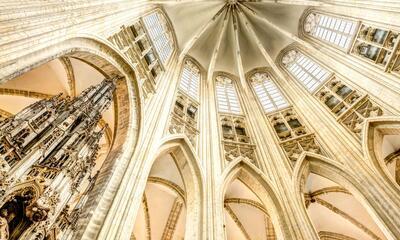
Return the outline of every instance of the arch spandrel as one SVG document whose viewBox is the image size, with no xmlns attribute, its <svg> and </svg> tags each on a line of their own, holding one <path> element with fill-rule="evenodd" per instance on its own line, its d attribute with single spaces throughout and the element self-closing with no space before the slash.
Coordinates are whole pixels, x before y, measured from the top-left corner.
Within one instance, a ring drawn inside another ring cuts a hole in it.
<svg viewBox="0 0 400 240">
<path fill-rule="evenodd" d="M 396 182 L 390 175 L 389 171 L 385 163 L 385 156 L 383 156 L 383 143 L 385 135 L 400 135 L 400 117 L 378 117 L 374 118 L 370 118 L 366 120 L 363 130 L 362 146 L 365 159 L 368 164 L 372 166 L 374 170 L 378 172 L 380 176 L 384 178 L 386 182 L 390 183 L 395 190 L 398 196 L 400 193 L 400 186 Z"/>
<path fill-rule="evenodd" d="M 399 233 L 396 228 L 388 218 L 383 213 L 391 210 L 382 208 L 378 202 L 382 202 L 382 200 L 375 197 L 368 189 L 368 183 L 365 183 L 357 174 L 344 170 L 347 167 L 343 164 L 332 160 L 332 159 L 308 152 L 302 154 L 297 163 L 294 169 L 292 181 L 293 181 L 294 192 L 296 196 L 298 206 L 304 206 L 298 211 L 302 211 L 302 215 L 311 225 L 311 221 L 307 214 L 303 196 L 304 185 L 307 179 L 308 175 L 312 173 L 325 178 L 339 185 L 348 190 L 364 208 L 376 224 L 388 239 L 397 239 Z"/>
<path fill-rule="evenodd" d="M 243 158 L 237 158 L 226 168 L 221 176 L 220 180 L 218 200 L 216 204 L 223 204 L 226 191 L 230 184 L 236 179 L 238 179 L 254 193 L 262 203 L 264 207 L 268 212 L 274 227 L 277 239 L 296 239 L 295 233 L 294 229 L 289 229 L 289 221 L 283 210 L 282 201 L 278 195 L 278 191 L 274 185 L 264 174 L 264 173 L 247 160 Z M 222 205 L 217 209 L 224 210 Z"/>
<path fill-rule="evenodd" d="M 84 208 L 86 209 L 82 214 L 83 218 L 80 219 L 75 237 L 82 236 L 87 229 L 92 234 L 98 231 L 101 225 L 92 223 L 91 215 L 96 214 L 100 214 L 104 216 L 108 210 L 107 205 L 112 203 L 112 199 L 107 199 L 103 198 L 105 192 L 112 187 L 118 186 L 122 178 L 122 174 L 115 174 L 124 170 L 133 152 L 140 133 L 141 119 L 141 103 L 142 95 L 133 67 L 122 53 L 106 41 L 93 35 L 75 35 L 47 47 L 45 51 L 38 51 L 16 58 L 12 65 L 6 65 L 0 72 L 0 76 L 1 82 L 8 81 L 52 60 L 65 56 L 76 58 L 84 61 L 97 69 L 106 77 L 116 77 L 120 79 L 117 83 L 114 98 L 116 117 L 116 125 L 114 141 L 111 149 L 106 159 L 100 172 L 101 177 L 97 178 L 96 185 L 90 194 L 88 203 L 90 207 Z M 103 206 L 100 210 L 99 205 Z"/>
<path fill-rule="evenodd" d="M 185 135 L 179 134 L 168 136 L 161 140 L 156 154 L 152 161 L 148 163 L 150 167 L 153 165 L 156 159 L 164 154 L 171 154 L 180 173 L 185 188 L 186 212 L 185 239 L 202 239 L 203 233 L 203 228 L 204 194 L 204 182 L 201 167 L 197 156 L 194 149 Z M 147 173 L 146 178 L 150 172 Z"/>
</svg>

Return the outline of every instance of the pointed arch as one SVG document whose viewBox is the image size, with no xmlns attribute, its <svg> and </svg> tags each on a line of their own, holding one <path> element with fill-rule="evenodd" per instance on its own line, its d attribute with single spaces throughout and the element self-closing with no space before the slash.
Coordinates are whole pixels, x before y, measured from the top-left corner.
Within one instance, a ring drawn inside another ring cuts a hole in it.
<svg viewBox="0 0 400 240">
<path fill-rule="evenodd" d="M 223 215 L 223 206 L 225 193 L 230 184 L 233 180 L 238 179 L 246 185 L 260 200 L 267 211 L 274 227 L 277 239 L 294 239 L 292 231 L 288 227 L 287 216 L 284 215 L 283 207 L 281 204 L 281 200 L 277 194 L 278 192 L 272 182 L 266 177 L 262 171 L 255 167 L 247 160 L 241 157 L 240 157 L 231 162 L 231 163 L 224 171 L 221 177 L 220 187 L 217 201 L 217 208 L 220 212 L 221 216 Z"/>
<path fill-rule="evenodd" d="M 400 117 L 378 117 L 374 118 L 370 118 L 366 120 L 363 130 L 362 139 L 362 144 L 364 155 L 366 159 L 381 176 L 397 190 L 397 194 L 400 194 L 400 186 L 396 182 L 391 175 L 385 162 L 385 156 L 383 156 L 383 142 L 386 135 L 400 135 Z"/>
<path fill-rule="evenodd" d="M 277 65 L 281 67 L 288 75 L 305 88 L 308 92 L 312 93 L 321 86 L 328 80 L 332 77 L 333 73 L 330 69 L 326 67 L 323 63 L 314 58 L 300 47 L 298 44 L 291 44 L 281 50 L 277 57 Z"/>
<path fill-rule="evenodd" d="M 281 69 L 285 69 L 285 67 L 283 65 L 283 57 L 289 52 L 293 50 L 296 50 L 301 48 L 301 45 L 296 42 L 292 42 L 294 43 L 289 44 L 280 50 L 280 51 L 277 55 L 275 59 L 275 61 L 276 65 L 280 67 Z"/>
<path fill-rule="evenodd" d="M 88 34 L 80 34 L 78 35 L 72 35 L 67 38 L 48 46 L 45 51 L 40 50 L 14 59 L 14 64 L 3 67 L 0 76 L 0 82 L 4 82 L 19 76 L 52 60 L 62 57 L 70 57 L 79 59 L 94 66 L 98 66 L 98 70 L 107 78 L 117 77 L 119 80 L 116 85 L 116 90 L 114 96 L 116 127 L 111 148 L 100 170 L 101 177 L 98 178 L 93 190 L 89 194 L 89 199 L 80 219 L 77 226 L 79 226 L 73 237 L 77 239 L 87 234 L 97 234 L 103 222 L 115 195 L 115 187 L 119 185 L 126 167 L 133 152 L 140 136 L 142 99 L 142 93 L 133 66 L 125 56 L 117 49 L 108 42 L 98 37 Z M 97 214 L 103 216 L 95 220 L 91 217 Z"/>
<path fill-rule="evenodd" d="M 221 76 L 226 77 L 230 79 L 234 82 L 238 82 L 239 81 L 239 77 L 231 73 L 226 72 L 222 71 L 216 71 L 215 73 L 214 71 L 213 78 L 214 79 L 219 76 Z"/>
<path fill-rule="evenodd" d="M 309 174 L 313 173 L 332 181 L 349 191 L 364 208 L 375 223 L 388 239 L 397 239 L 397 230 L 392 230 L 396 228 L 384 215 L 385 210 L 381 209 L 376 202 L 376 201 L 369 191 L 365 191 L 368 186 L 364 186 L 362 180 L 354 174 L 346 170 L 346 168 L 343 164 L 323 156 L 308 152 L 303 152 L 297 162 L 295 166 L 292 179 L 297 202 L 298 206 L 304 206 L 299 210 L 303 212 L 301 215 L 306 217 L 304 220 L 312 224 L 310 219 L 306 211 L 306 206 L 303 197 L 303 189 Z"/>
<path fill-rule="evenodd" d="M 160 156 L 167 153 L 172 155 L 173 158 L 177 167 L 180 172 L 185 189 L 186 210 L 185 239 L 202 239 L 203 233 L 203 217 L 204 205 L 203 207 L 204 199 L 204 180 L 199 160 L 194 149 L 185 135 L 178 135 L 168 136 L 162 139 L 155 157 L 150 164 L 152 166 L 156 159 Z"/>
<path fill-rule="evenodd" d="M 225 72 L 214 72 L 213 76 L 215 87 L 215 99 L 217 99 L 216 103 L 218 111 L 221 112 L 231 114 L 231 113 L 236 114 L 243 114 L 243 105 L 240 100 L 238 85 L 239 78 L 232 74 Z"/>
<path fill-rule="evenodd" d="M 250 77 L 256 73 L 267 72 L 265 73 L 272 74 L 273 72 L 273 68 L 271 67 L 257 67 L 253 69 L 252 69 L 247 72 L 246 71 L 245 77 L 247 81 L 251 78 Z"/>
<path fill-rule="evenodd" d="M 199 102 L 201 92 L 200 81 L 205 78 L 204 70 L 201 66 L 199 62 L 192 57 L 188 55 L 186 55 L 183 60 L 180 69 L 179 85 L 179 89 L 187 95 L 192 98 L 197 102 Z"/>
<path fill-rule="evenodd" d="M 322 11 L 314 7 L 310 7 L 305 9 L 299 20 L 298 29 L 298 36 L 299 36 L 308 40 L 321 42 L 326 45 L 331 46 L 344 52 L 347 52 L 352 45 L 353 39 L 358 27 L 358 22 L 354 19 L 341 15 L 335 14 L 330 13 L 326 11 Z"/>
<path fill-rule="evenodd" d="M 156 51 L 155 51 L 161 62 L 164 68 L 171 61 L 172 57 L 179 47 L 175 31 L 172 23 L 169 17 L 166 12 L 162 6 L 158 6 L 155 9 L 151 10 L 142 16 L 142 20 L 144 24 L 146 31 L 148 34 Z M 160 42 L 156 43 L 155 41 L 163 41 L 166 40 L 164 43 L 169 44 L 170 49 L 164 45 L 162 49 L 160 45 Z M 164 31 L 159 31 L 159 29 L 153 27 L 158 24 Z M 171 52 L 161 52 L 159 51 L 164 49 L 168 49 Z M 159 38 L 162 34 L 165 38 Z M 152 20 L 145 20 L 150 17 Z M 162 26 L 165 25 L 165 28 Z M 153 28 L 155 29 L 148 29 Z"/>
<path fill-rule="evenodd" d="M 206 76 L 206 70 L 202 64 L 195 58 L 192 56 L 188 54 L 186 54 L 183 59 L 184 59 L 183 62 L 186 60 L 189 60 L 193 62 L 199 69 L 201 73 L 201 75 L 204 79 L 206 78 L 205 74 Z"/>
<path fill-rule="evenodd" d="M 31 179 L 25 182 L 19 183 L 12 187 L 9 191 L 4 194 L 5 196 L 0 203 L 0 208 L 1 208 L 3 204 L 10 200 L 14 197 L 20 195 L 31 195 L 31 200 L 29 201 L 33 202 L 39 199 L 39 198 L 43 193 L 45 189 L 44 181 L 42 179 L 36 178 Z"/>
<path fill-rule="evenodd" d="M 265 113 L 268 113 L 283 109 L 288 107 L 289 105 L 287 98 L 281 88 L 276 84 L 276 80 L 273 75 L 273 71 L 271 67 L 259 67 L 261 68 L 256 68 L 246 73 L 246 78 L 247 82 L 250 86 L 254 95 L 258 100 L 258 102 L 262 110 L 263 109 Z"/>
</svg>

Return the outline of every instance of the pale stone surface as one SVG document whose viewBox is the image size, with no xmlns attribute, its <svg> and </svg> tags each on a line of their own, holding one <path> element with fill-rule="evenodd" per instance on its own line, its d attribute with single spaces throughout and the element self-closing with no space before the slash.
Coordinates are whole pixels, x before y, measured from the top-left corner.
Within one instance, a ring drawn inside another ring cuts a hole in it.
<svg viewBox="0 0 400 240">
<path fill-rule="evenodd" d="M 185 239 L 226 239 L 224 203 L 226 190 L 235 179 L 240 180 L 253 192 L 267 212 L 277 239 L 318 239 L 318 232 L 307 214 L 303 196 L 307 177 L 313 173 L 329 179 L 344 188 L 358 200 L 387 239 L 400 239 L 400 189 L 381 156 L 383 136 L 388 135 L 399 135 L 400 91 L 399 78 L 323 43 L 303 33 L 301 21 L 296 35 L 276 26 L 273 28 L 295 43 L 285 47 L 274 62 L 255 34 L 253 39 L 269 66 L 263 69 L 271 74 L 275 82 L 302 123 L 322 154 L 301 150 L 293 161 L 289 160 L 269 114 L 265 114 L 254 93 L 248 78 L 250 72 L 246 74 L 241 63 L 243 50 L 235 52 L 239 67 L 235 82 L 246 124 L 245 129 L 254 147 L 255 160 L 251 162 L 242 155 L 231 161 L 225 161 L 217 102 L 215 93 L 215 67 L 223 40 L 223 31 L 217 34 L 217 41 L 213 48 L 209 66 L 200 66 L 201 77 L 197 117 L 197 130 L 190 139 L 179 131 L 168 131 L 177 95 L 182 66 L 188 50 L 174 42 L 175 49 L 163 72 L 155 82 L 155 93 L 144 96 L 136 65 L 119 49 L 106 39 L 127 26 L 158 6 L 142 0 L 62 1 L 53 0 L 47 2 L 25 1 L 1 3 L 0 22 L 0 82 L 5 82 L 52 60 L 65 56 L 81 59 L 96 67 L 104 76 L 120 77 L 114 98 L 115 106 L 116 125 L 112 148 L 107 157 L 79 221 L 76 231 L 70 234 L 70 239 L 135 239 L 134 230 L 136 217 L 141 206 L 147 180 L 155 159 L 167 153 L 173 155 L 184 186 L 186 214 L 185 222 Z M 384 116 L 365 117 L 357 134 L 342 124 L 316 94 L 310 93 L 290 75 L 281 62 L 283 54 L 292 49 L 297 49 L 316 59 L 336 75 L 339 79 L 367 97 L 376 106 L 383 110 Z M 390 1 L 370 1 L 364 5 L 363 1 L 319 1 L 315 0 L 277 1 L 266 1 L 260 2 L 314 6 L 304 12 L 315 10 L 350 16 L 357 19 L 374 21 L 399 30 L 399 5 Z M 0 88 L 0 94 L 18 94 L 26 96 L 43 97 L 40 93 Z M 172 227 L 178 220 L 172 214 L 169 218 Z M 320 236 L 337 235 L 327 232 L 320 232 Z M 5 111 L 0 109 L 0 116 L 10 115 Z M 199 35 L 188 41 L 195 44 Z M 222 29 L 227 27 L 226 21 L 221 21 Z M 169 229 L 166 233 L 169 237 L 174 230 Z M 247 25 L 247 30 L 254 33 L 254 29 Z M 172 5 L 186 1 L 172 1 Z M 227 1 L 234 6 L 238 1 Z M 152 1 L 162 5 L 165 1 Z M 367 12 L 370 19 L 363 19 Z"/>
</svg>

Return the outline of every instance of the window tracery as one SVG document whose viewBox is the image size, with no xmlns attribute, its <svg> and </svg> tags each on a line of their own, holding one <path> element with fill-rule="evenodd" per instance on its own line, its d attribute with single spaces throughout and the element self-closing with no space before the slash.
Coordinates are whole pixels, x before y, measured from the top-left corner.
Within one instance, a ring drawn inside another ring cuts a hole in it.
<svg viewBox="0 0 400 240">
<path fill-rule="evenodd" d="M 270 112 L 288 107 L 288 103 L 283 95 L 272 80 L 270 76 L 265 72 L 257 72 L 250 77 L 251 84 L 265 112 Z"/>
<path fill-rule="evenodd" d="M 237 94 L 235 87 L 231 79 L 225 76 L 217 76 L 216 79 L 216 91 L 218 106 L 218 110 L 221 112 L 231 113 L 235 114 L 239 114 L 242 112 L 241 111 Z"/>
<path fill-rule="evenodd" d="M 287 70 L 289 71 L 292 76 L 304 85 L 309 92 L 313 92 L 325 82 L 329 77 L 331 73 L 324 68 L 316 62 L 297 50 L 290 50 L 284 55 L 282 59 L 282 63 Z"/>
<path fill-rule="evenodd" d="M 323 14 L 316 12 L 311 12 L 305 19 L 303 28 L 305 32 L 313 37 L 328 43 L 346 51 L 351 47 L 353 38 L 357 29 L 357 22 L 345 19 L 340 17 Z"/>
<path fill-rule="evenodd" d="M 199 92 L 199 83 L 201 76 L 199 67 L 195 63 L 189 59 L 186 59 L 184 62 L 181 73 L 181 77 L 174 107 L 171 113 L 171 118 L 169 126 L 169 133 L 173 134 L 178 133 L 182 133 L 186 135 L 191 142 L 193 146 L 196 146 L 197 135 L 199 134 L 198 125 L 198 114 L 199 104 L 198 100 Z"/>
<path fill-rule="evenodd" d="M 355 89 L 350 88 L 344 81 L 339 79 L 334 75 L 330 80 L 324 84 L 324 86 L 316 92 L 315 96 L 335 115 L 338 122 L 341 123 L 353 133 L 357 136 L 361 138 L 361 134 L 364 122 L 366 118 L 380 116 L 384 114 L 383 109 L 379 106 L 367 95 Z"/>
<path fill-rule="evenodd" d="M 274 129 L 278 139 L 282 148 L 286 154 L 292 165 L 297 161 L 303 151 L 313 152 L 314 153 L 324 155 L 326 156 L 327 154 L 322 148 L 318 142 L 314 134 L 309 131 L 309 130 L 303 123 L 293 108 L 288 108 L 275 113 L 273 113 L 267 116 Z"/>
<path fill-rule="evenodd" d="M 358 20 L 315 11 L 312 11 L 307 14 L 302 22 L 302 30 L 306 36 L 310 36 L 326 44 L 331 45 L 344 51 L 366 62 L 374 65 L 386 72 L 400 75 L 400 55 L 399 48 L 400 42 L 399 31 L 379 26 L 373 23 Z"/>
<path fill-rule="evenodd" d="M 400 41 L 399 32 L 392 30 L 374 26 L 366 23 L 362 23 L 357 33 L 355 41 L 352 48 L 351 53 L 370 63 L 374 64 L 382 69 L 387 72 L 400 73 L 400 58 L 399 45 Z"/>
<path fill-rule="evenodd" d="M 190 60 L 186 60 L 185 63 L 181 76 L 180 87 L 181 90 L 197 101 L 198 101 L 199 93 L 200 72 L 199 68 Z"/>
<path fill-rule="evenodd" d="M 252 142 L 248 130 L 245 116 L 241 115 L 241 112 L 239 100 L 233 80 L 226 75 L 220 74 L 215 78 L 216 84 L 216 91 L 219 116 L 222 145 L 224 154 L 224 159 L 229 162 L 239 157 L 243 157 L 253 163 L 257 165 L 256 160 L 255 146 Z"/>
<path fill-rule="evenodd" d="M 145 96 L 146 97 L 155 92 L 156 80 L 157 78 L 164 69 L 162 65 L 162 62 L 158 54 L 156 53 L 157 49 L 152 40 L 150 33 L 146 29 L 144 17 L 137 20 L 128 26 L 123 25 L 119 31 L 107 39 L 120 49 L 129 60 L 134 67 L 143 89 Z M 159 30 L 158 26 L 157 28 L 152 30 L 152 32 Z M 152 14 L 160 14 L 156 12 Z M 156 27 L 153 23 L 152 27 Z M 161 30 L 164 32 L 167 30 Z"/>
<path fill-rule="evenodd" d="M 159 57 L 162 63 L 163 64 L 167 64 L 166 63 L 171 55 L 173 50 L 173 44 L 168 27 L 167 27 L 165 18 L 158 12 L 154 12 L 142 18 L 147 31 Z"/>
</svg>

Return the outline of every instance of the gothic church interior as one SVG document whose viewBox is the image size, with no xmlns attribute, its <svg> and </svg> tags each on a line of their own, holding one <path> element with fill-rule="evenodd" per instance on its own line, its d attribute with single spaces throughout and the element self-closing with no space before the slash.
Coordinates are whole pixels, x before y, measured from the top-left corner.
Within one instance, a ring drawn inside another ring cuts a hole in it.
<svg viewBox="0 0 400 240">
<path fill-rule="evenodd" d="M 96 239 L 147 240 L 319 240 L 399 240 L 400 234 L 400 2 L 372 0 L 103 0 L 94 1 L 19 0 L 0 2 L 0 240 L 89 240 Z"/>
</svg>

